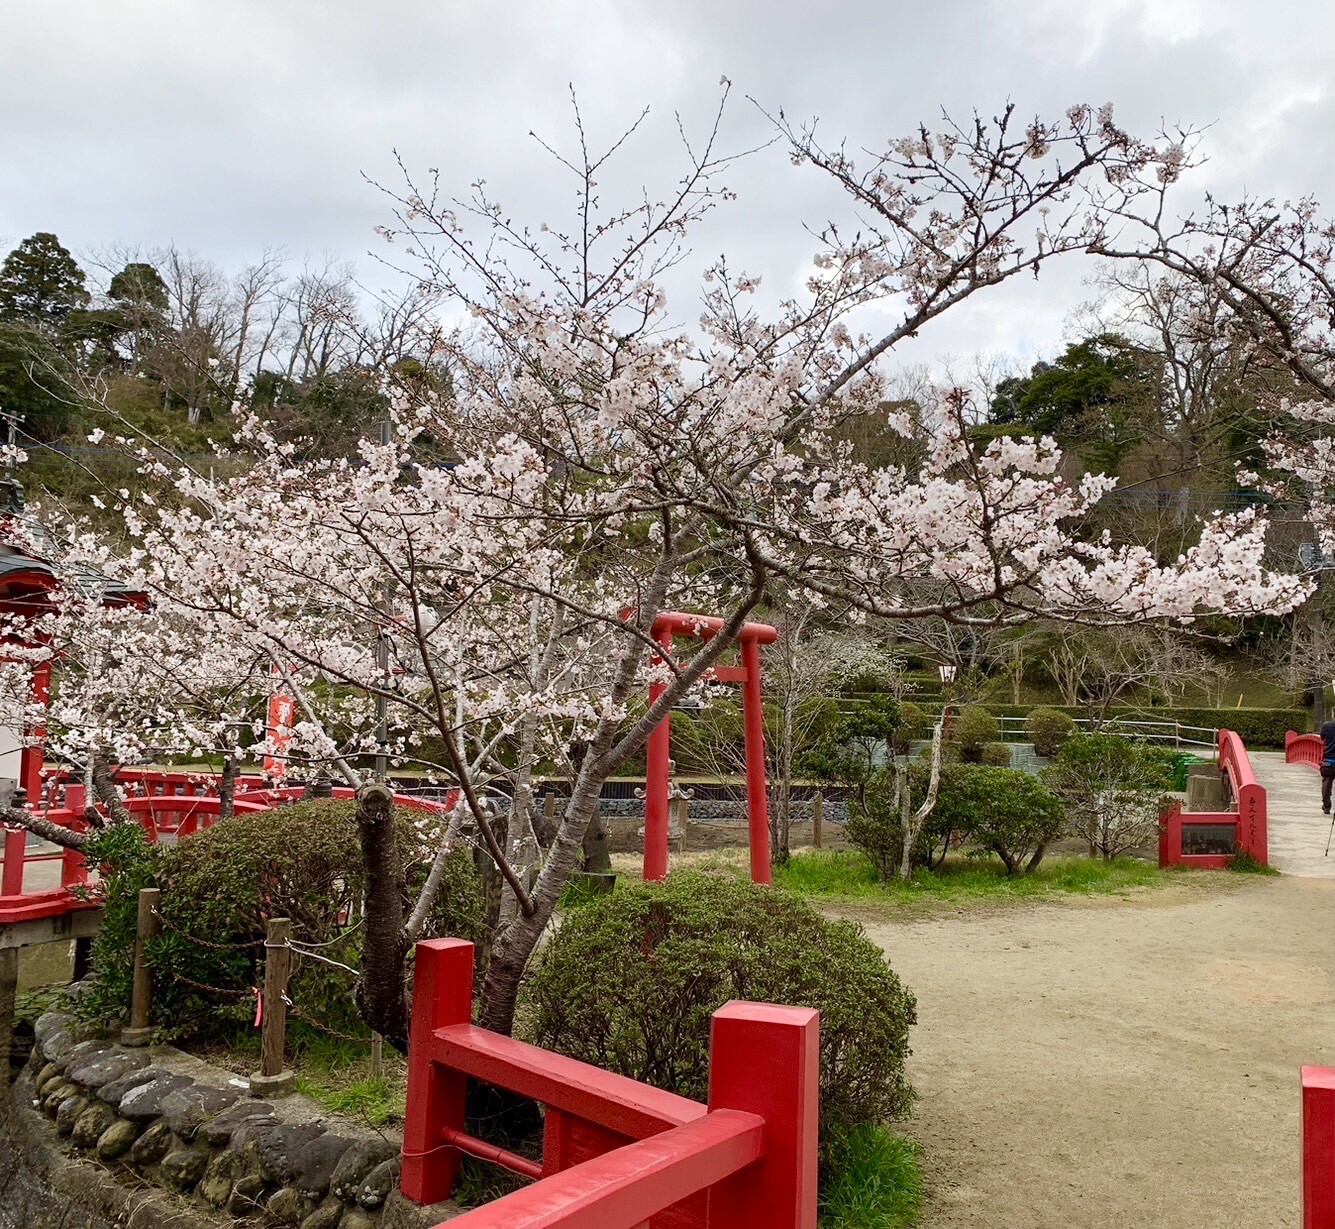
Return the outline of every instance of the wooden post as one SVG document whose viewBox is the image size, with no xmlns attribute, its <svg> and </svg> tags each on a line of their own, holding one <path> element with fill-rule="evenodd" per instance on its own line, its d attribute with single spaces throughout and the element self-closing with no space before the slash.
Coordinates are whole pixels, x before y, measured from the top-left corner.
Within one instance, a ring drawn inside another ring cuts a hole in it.
<svg viewBox="0 0 1335 1229">
<path fill-rule="evenodd" d="M 818 791 L 813 797 L 812 802 L 813 847 L 819 850 L 822 846 L 822 833 L 824 802 L 823 793 Z"/>
<path fill-rule="evenodd" d="M 294 1073 L 285 1067 L 286 1007 L 285 995 L 290 970 L 291 952 L 289 945 L 291 922 L 285 918 L 271 918 L 268 922 L 265 946 L 265 965 L 262 1008 L 261 1064 L 259 1072 L 250 1078 L 250 1092 L 252 1096 L 272 1096 L 290 1092 L 294 1084 Z"/>
<path fill-rule="evenodd" d="M 159 911 L 161 892 L 158 888 L 140 889 L 137 905 L 136 932 L 130 1019 L 129 1026 L 121 1032 L 122 1045 L 134 1047 L 147 1045 L 151 1034 L 150 1018 L 153 990 L 152 972 L 148 964 L 146 949 L 147 942 L 158 934 L 160 928 Z"/>
<path fill-rule="evenodd" d="M 383 1061 L 383 1036 L 378 1033 L 372 1032 L 370 1052 L 371 1074 L 373 1078 L 381 1078 L 384 1072 Z"/>
<path fill-rule="evenodd" d="M 0 949 L 0 1065 L 0 1090 L 8 1086 L 10 1071 L 10 1053 L 12 1044 L 19 969 L 19 948 Z"/>
</svg>

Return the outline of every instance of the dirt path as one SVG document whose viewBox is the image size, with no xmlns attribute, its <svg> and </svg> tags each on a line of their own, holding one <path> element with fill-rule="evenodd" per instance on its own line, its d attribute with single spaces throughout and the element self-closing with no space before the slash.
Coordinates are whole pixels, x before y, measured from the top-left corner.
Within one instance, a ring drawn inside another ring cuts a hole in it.
<svg viewBox="0 0 1335 1229">
<path fill-rule="evenodd" d="M 930 1201 L 921 1229 L 1102 1229 L 1271 1229 L 1297 1225 L 1298 1074 L 1301 1063 L 1335 1063 L 1335 880 L 1232 878 L 1226 883 L 1170 887 L 1125 900 L 1096 899 L 866 926 L 919 1000 L 910 1071 L 921 1098 L 907 1132 L 923 1144 Z"/>
</svg>

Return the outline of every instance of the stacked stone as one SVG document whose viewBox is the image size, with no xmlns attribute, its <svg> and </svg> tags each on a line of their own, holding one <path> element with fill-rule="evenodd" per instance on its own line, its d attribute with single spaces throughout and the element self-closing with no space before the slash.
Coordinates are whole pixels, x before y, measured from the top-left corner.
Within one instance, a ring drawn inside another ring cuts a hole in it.
<svg viewBox="0 0 1335 1229">
<path fill-rule="evenodd" d="M 331 1131 L 320 1121 L 290 1123 L 279 1120 L 272 1105 L 247 1098 L 242 1089 L 214 1087 L 152 1063 L 148 1052 L 85 1036 L 78 1021 L 62 1012 L 40 1016 L 35 1027 L 36 1044 L 29 1060 L 38 1106 L 74 1150 L 113 1166 L 125 1166 L 144 1180 L 238 1217 L 260 1217 L 266 1225 L 321 1229 L 379 1229 L 386 1204 L 398 1201 L 399 1150 L 385 1139 L 347 1139 Z"/>
</svg>

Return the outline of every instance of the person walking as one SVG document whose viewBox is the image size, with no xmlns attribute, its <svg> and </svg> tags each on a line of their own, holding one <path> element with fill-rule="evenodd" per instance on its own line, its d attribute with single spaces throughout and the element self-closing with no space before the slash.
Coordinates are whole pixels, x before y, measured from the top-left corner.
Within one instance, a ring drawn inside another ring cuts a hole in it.
<svg viewBox="0 0 1335 1229">
<path fill-rule="evenodd" d="M 1325 722 L 1319 730 L 1323 745 L 1323 752 L 1321 768 L 1322 788 L 1322 811 L 1330 815 L 1332 808 L 1332 789 L 1335 785 L 1335 718 Z"/>
</svg>

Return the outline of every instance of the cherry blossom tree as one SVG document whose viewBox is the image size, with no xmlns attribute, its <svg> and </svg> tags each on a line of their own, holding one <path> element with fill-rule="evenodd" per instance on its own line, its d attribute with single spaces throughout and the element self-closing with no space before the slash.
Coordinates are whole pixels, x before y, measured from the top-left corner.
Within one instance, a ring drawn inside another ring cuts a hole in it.
<svg viewBox="0 0 1335 1229">
<path fill-rule="evenodd" d="M 482 975 L 480 1023 L 508 1032 L 523 973 L 581 855 L 602 787 L 680 701 L 700 694 L 768 593 L 786 585 L 813 603 L 885 619 L 1018 624 L 1032 617 L 1109 624 L 1288 609 L 1305 595 L 1304 582 L 1265 568 L 1265 521 L 1249 512 L 1203 524 L 1198 543 L 1173 560 L 1083 532 L 1082 523 L 1114 481 L 1094 474 L 1068 481 L 1053 440 L 999 439 L 975 448 L 962 409 L 929 424 L 887 406 L 886 354 L 937 316 L 985 289 L 1105 239 L 1107 223 L 1176 175 L 1186 156 L 1179 141 L 1142 142 L 1115 126 L 1110 109 L 1073 108 L 1059 121 L 1018 125 L 1012 112 L 892 142 L 863 166 L 780 116 L 775 124 L 794 161 L 832 179 L 847 195 L 851 218 L 822 230 L 804 290 L 765 309 L 758 278 L 720 259 L 703 267 L 700 316 L 687 326 L 668 304 L 697 222 L 729 198 L 716 125 L 700 146 L 686 145 L 684 174 L 664 197 L 606 205 L 598 183 L 638 124 L 600 153 L 591 146 L 577 112 L 575 151 L 550 150 L 578 193 L 570 226 L 523 226 L 480 183 L 455 194 L 435 171 L 421 189 L 409 177 L 385 234 L 417 277 L 468 325 L 435 345 L 454 378 L 448 396 L 394 389 L 388 439 L 363 441 L 355 457 L 304 458 L 240 405 L 237 438 L 254 463 L 234 476 L 214 479 L 144 450 L 145 469 L 174 487 L 172 500 L 120 499 L 131 549 L 117 554 L 83 538 L 75 551 L 243 662 L 267 659 L 292 689 L 312 741 L 360 795 L 359 822 L 369 881 L 363 1012 L 371 1026 L 399 1043 L 407 1033 L 402 974 L 418 910 L 397 912 L 395 851 L 386 790 L 366 768 L 374 752 L 438 775 L 460 789 L 458 835 L 484 846 L 503 884 Z M 672 608 L 719 615 L 722 629 L 692 652 L 664 661 L 651 634 L 655 616 Z M 544 764 L 568 772 L 573 790 L 546 849 L 533 836 L 531 776 Z M 352 696 L 365 714 L 383 705 L 384 728 L 362 721 L 357 738 L 339 737 L 319 702 L 324 694 Z M 859 423 L 904 442 L 892 461 L 868 461 L 853 445 Z"/>
</svg>

